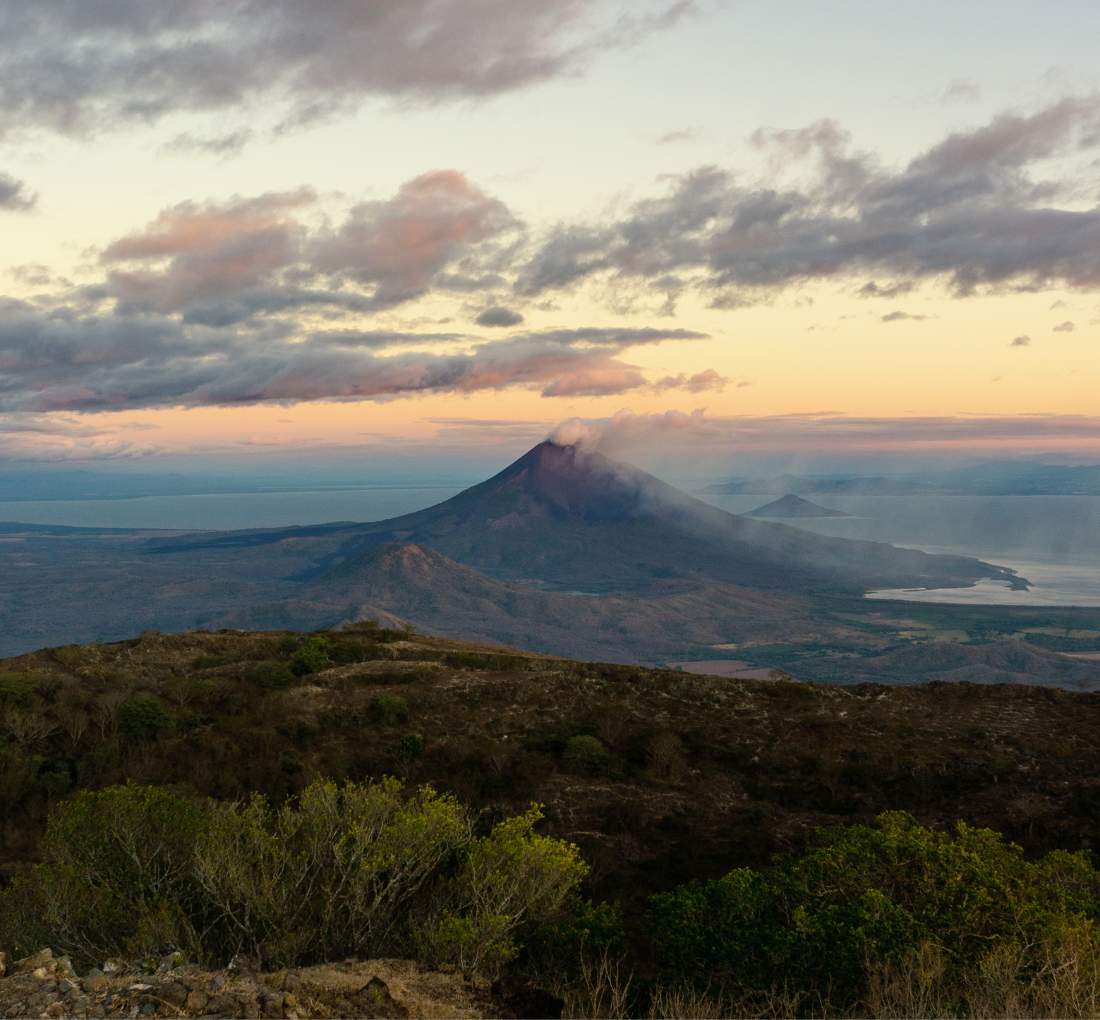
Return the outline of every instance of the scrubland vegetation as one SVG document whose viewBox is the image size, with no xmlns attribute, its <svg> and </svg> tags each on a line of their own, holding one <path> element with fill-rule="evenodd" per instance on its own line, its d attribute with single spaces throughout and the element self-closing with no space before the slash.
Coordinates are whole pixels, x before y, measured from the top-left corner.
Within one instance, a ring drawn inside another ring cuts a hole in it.
<svg viewBox="0 0 1100 1020">
<path fill-rule="evenodd" d="M 211 967 L 242 953 L 269 969 L 388 955 L 481 974 L 526 973 L 564 997 L 571 1015 L 1087 1016 L 1100 1014 L 1100 881 L 1091 856 L 1097 841 L 1100 695 L 1043 689 L 942 684 L 905 688 L 740 681 L 552 658 L 362 626 L 337 632 L 145 634 L 135 641 L 47 650 L 0 663 L 2 856 L 0 949 L 21 957 L 47 945 L 85 968 L 111 957 L 154 960 L 175 949 Z"/>
</svg>

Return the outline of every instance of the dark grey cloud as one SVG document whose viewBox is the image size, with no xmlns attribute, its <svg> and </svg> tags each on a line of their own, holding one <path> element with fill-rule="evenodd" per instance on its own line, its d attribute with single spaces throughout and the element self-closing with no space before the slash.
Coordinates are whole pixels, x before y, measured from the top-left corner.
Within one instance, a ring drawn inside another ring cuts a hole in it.
<svg viewBox="0 0 1100 1020">
<path fill-rule="evenodd" d="M 886 323 L 911 320 L 916 321 L 923 321 L 929 318 L 925 315 L 908 313 L 898 310 L 881 316 L 880 321 Z"/>
<path fill-rule="evenodd" d="M 13 211 L 29 211 L 36 204 L 36 196 L 29 193 L 24 182 L 4 173 L 0 173 L 0 210 Z"/>
<path fill-rule="evenodd" d="M 289 125 L 332 114 L 377 96 L 406 101 L 433 102 L 452 98 L 492 96 L 573 71 L 601 48 L 628 44 L 693 10 L 693 0 L 648 0 L 631 6 L 618 0 L 400 0 L 144 0 L 140 2 L 90 3 L 85 0 L 7 0 L 0 8 L 0 130 L 27 126 L 80 134 L 125 122 L 152 122 L 173 111 L 216 112 L 263 105 L 281 108 Z"/>
<path fill-rule="evenodd" d="M 1019 335 L 1012 340 L 1009 345 L 1011 347 L 1026 347 L 1031 345 L 1031 338 L 1026 335 Z"/>
<path fill-rule="evenodd" d="M 1055 285 L 1091 290 L 1100 286 L 1100 210 L 1095 206 L 1096 162 L 1090 163 L 1067 179 L 1042 180 L 1044 161 L 1057 156 L 1071 157 L 1100 145 L 1100 98 L 1068 98 L 1031 115 L 1005 114 L 974 130 L 952 134 L 901 168 L 885 166 L 872 155 L 852 151 L 847 135 L 830 121 L 799 131 L 757 132 L 752 141 L 772 166 L 766 183 L 752 184 L 719 167 L 702 167 L 675 180 L 665 196 L 637 202 L 626 215 L 605 223 L 565 224 L 552 230 L 523 267 L 516 286 L 520 294 L 532 296 L 594 279 L 612 283 L 620 293 L 624 285 L 673 292 L 691 284 L 710 293 L 715 306 L 734 307 L 769 297 L 783 288 L 825 278 L 864 278 L 859 294 L 869 297 L 896 297 L 923 280 L 940 279 L 959 297 L 990 289 L 1035 289 Z"/>
<path fill-rule="evenodd" d="M 187 326 L 176 317 L 153 314 L 87 315 L 64 305 L 46 313 L 35 305 L 11 300 L 0 303 L 0 412 L 98 411 L 163 406 L 229 405 L 277 401 L 384 399 L 430 392 L 471 392 L 519 387 L 537 390 L 548 396 L 621 394 L 650 385 L 643 372 L 620 357 L 632 348 L 669 340 L 702 339 L 706 335 L 678 329 L 587 329 L 534 332 L 495 341 L 444 334 L 339 331 L 302 336 L 275 329 L 253 331 Z M 462 343 L 461 352 L 442 354 L 423 348 L 449 341 Z M 684 384 L 690 391 L 698 377 Z"/>
<path fill-rule="evenodd" d="M 1073 332 L 1077 328 L 1074 322 L 1070 321 L 1066 321 L 1053 327 L 1053 331 L 1058 332 Z"/>
<path fill-rule="evenodd" d="M 494 306 L 483 311 L 475 320 L 477 324 L 486 327 L 511 327 L 521 324 L 524 320 L 524 316 L 516 311 L 504 307 Z"/>
</svg>

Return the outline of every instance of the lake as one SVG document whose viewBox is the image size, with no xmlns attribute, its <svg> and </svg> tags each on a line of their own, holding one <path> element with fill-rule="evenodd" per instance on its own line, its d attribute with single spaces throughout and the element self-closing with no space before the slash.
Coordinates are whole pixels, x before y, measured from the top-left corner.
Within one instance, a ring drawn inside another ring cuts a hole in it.
<svg viewBox="0 0 1100 1020">
<path fill-rule="evenodd" d="M 1047 605 L 1100 606 L 1100 496 L 982 496 L 949 494 L 926 496 L 805 496 L 819 505 L 853 515 L 846 518 L 794 519 L 779 522 L 830 536 L 882 542 L 934 552 L 972 556 L 1014 569 L 1034 584 L 1028 591 L 1014 591 L 990 580 L 966 589 L 878 591 L 867 597 L 962 604 Z M 744 513 L 771 502 L 776 497 L 755 495 L 705 496 L 699 498 L 734 513 Z"/>
</svg>

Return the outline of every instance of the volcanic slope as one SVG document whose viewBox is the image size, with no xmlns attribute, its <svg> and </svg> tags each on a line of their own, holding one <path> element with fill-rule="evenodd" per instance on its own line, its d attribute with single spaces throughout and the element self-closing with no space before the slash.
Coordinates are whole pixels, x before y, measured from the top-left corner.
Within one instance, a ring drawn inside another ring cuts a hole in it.
<svg viewBox="0 0 1100 1020">
<path fill-rule="evenodd" d="M 858 592 L 871 588 L 968 586 L 983 576 L 1023 585 L 1011 570 L 966 557 L 933 555 L 883 544 L 825 537 L 777 523 L 749 520 L 705 504 L 630 465 L 546 441 L 494 477 L 424 511 L 376 523 L 200 535 L 149 541 L 148 552 L 253 559 L 261 547 L 277 556 L 291 543 L 296 556 L 314 560 L 315 567 L 299 575 L 300 581 L 317 577 L 365 548 L 391 541 L 430 546 L 450 559 L 499 579 L 534 582 L 549 588 L 600 592 L 638 590 L 658 579 L 691 578 L 767 590 Z"/>
</svg>

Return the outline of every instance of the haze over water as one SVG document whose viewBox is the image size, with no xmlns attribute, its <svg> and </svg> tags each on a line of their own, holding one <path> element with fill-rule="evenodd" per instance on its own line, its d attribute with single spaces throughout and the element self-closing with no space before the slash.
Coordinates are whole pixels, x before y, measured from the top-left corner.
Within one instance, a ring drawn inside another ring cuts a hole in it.
<svg viewBox="0 0 1100 1020">
<path fill-rule="evenodd" d="M 985 496 L 948 494 L 925 496 L 809 496 L 818 505 L 850 513 L 851 518 L 789 519 L 781 523 L 836 537 L 883 542 L 927 551 L 971 556 L 1012 568 L 1034 584 L 1026 591 L 1015 591 L 990 580 L 967 589 L 878 591 L 873 597 L 914 601 L 971 604 L 1100 606 L 1100 496 Z M 734 513 L 744 513 L 771 501 L 770 497 L 757 495 L 705 496 L 699 498 Z"/>
</svg>

